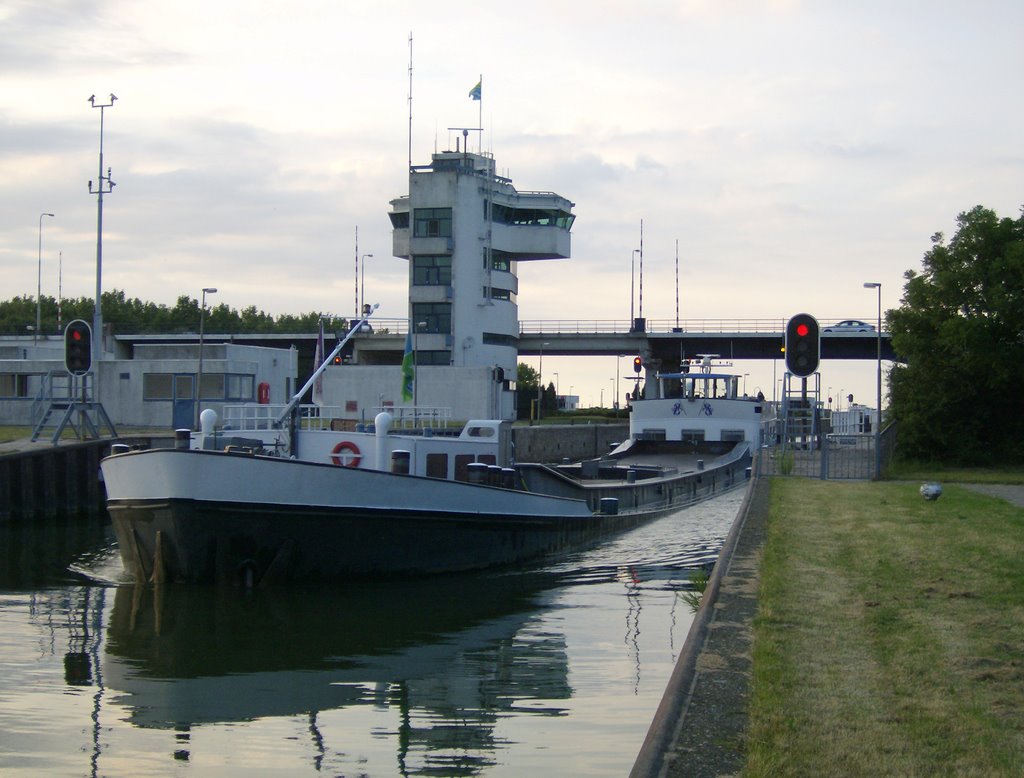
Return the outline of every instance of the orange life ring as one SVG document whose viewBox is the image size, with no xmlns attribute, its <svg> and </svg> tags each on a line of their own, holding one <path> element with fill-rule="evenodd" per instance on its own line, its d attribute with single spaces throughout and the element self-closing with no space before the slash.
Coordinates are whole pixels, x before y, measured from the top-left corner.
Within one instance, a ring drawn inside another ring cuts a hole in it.
<svg viewBox="0 0 1024 778">
<path fill-rule="evenodd" d="M 331 460 L 336 465 L 355 468 L 359 467 L 361 460 L 361 454 L 359 449 L 354 443 L 347 441 L 342 441 L 335 445 L 332 451 Z M 343 461 L 341 456 L 344 453 L 348 461 Z"/>
</svg>

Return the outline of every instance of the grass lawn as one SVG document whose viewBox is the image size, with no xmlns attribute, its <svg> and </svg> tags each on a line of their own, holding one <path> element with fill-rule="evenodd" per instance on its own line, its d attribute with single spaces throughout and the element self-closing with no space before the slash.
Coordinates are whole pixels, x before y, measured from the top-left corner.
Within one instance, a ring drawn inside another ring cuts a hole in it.
<svg viewBox="0 0 1024 778">
<path fill-rule="evenodd" d="M 1024 775 L 1024 510 L 946 482 L 940 500 L 924 501 L 915 482 L 850 483 L 776 477 L 771 484 L 771 509 L 763 562 L 759 612 L 755 622 L 753 682 L 746 776 L 806 775 Z"/>
</svg>

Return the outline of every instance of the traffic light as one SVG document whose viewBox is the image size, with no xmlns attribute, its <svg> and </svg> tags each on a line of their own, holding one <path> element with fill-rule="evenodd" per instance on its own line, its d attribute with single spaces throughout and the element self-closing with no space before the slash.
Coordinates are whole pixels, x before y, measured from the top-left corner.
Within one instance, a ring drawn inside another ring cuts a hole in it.
<svg viewBox="0 0 1024 778">
<path fill-rule="evenodd" d="M 639 374 L 642 369 L 642 360 L 640 356 L 636 356 L 633 360 L 633 368 L 635 373 Z"/>
<path fill-rule="evenodd" d="M 787 369 L 794 375 L 800 377 L 806 377 L 812 374 L 817 370 L 820 359 L 820 331 L 818 321 L 810 314 L 803 313 L 792 316 L 786 325 L 785 342 L 785 357 Z"/>
<path fill-rule="evenodd" d="M 89 324 L 82 320 L 74 320 L 66 326 L 64 335 L 65 347 L 65 366 L 68 372 L 74 375 L 84 375 L 88 373 L 91 367 L 92 351 L 92 333 Z"/>
</svg>

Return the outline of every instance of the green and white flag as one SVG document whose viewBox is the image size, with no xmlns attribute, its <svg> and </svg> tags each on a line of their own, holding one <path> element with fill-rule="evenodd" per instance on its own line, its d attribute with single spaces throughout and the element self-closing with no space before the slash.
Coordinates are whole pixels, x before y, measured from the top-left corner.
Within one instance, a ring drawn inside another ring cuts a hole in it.
<svg viewBox="0 0 1024 778">
<path fill-rule="evenodd" d="M 409 402 L 413 400 L 414 366 L 414 358 L 411 332 L 407 334 L 405 348 L 402 364 L 402 398 L 404 402 Z"/>
</svg>

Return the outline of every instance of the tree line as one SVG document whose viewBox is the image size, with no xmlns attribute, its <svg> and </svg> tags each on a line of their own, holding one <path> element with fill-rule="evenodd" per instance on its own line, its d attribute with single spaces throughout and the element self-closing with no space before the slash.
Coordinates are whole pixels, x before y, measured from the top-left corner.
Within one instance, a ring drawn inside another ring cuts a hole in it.
<svg viewBox="0 0 1024 778">
<path fill-rule="evenodd" d="M 131 334 L 196 333 L 200 326 L 200 300 L 186 295 L 179 296 L 173 307 L 128 297 L 121 289 L 102 293 L 103 323 L 112 325 L 115 332 Z M 253 306 L 238 310 L 222 303 L 207 306 L 204 325 L 207 331 L 226 334 L 285 334 L 317 331 L 319 319 L 323 318 L 326 331 L 334 332 L 348 330 L 348 318 L 316 311 L 299 315 L 287 314 L 275 317 Z M 59 314 L 57 299 L 43 295 L 40 299 L 41 333 L 58 335 L 68 322 L 78 318 L 92 323 L 95 304 L 92 298 L 69 298 L 61 300 Z M 23 334 L 34 329 L 37 313 L 35 297 L 23 296 L 0 302 L 0 334 L 10 335 Z"/>
</svg>

